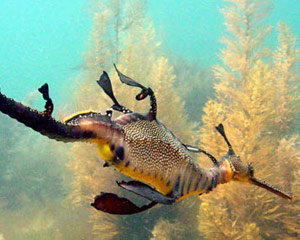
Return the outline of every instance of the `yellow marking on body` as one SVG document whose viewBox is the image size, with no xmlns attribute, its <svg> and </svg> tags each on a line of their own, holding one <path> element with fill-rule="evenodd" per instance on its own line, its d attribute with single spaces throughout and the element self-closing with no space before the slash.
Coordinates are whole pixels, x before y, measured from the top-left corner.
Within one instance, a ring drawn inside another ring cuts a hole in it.
<svg viewBox="0 0 300 240">
<path fill-rule="evenodd" d="M 203 191 L 197 190 L 196 191 L 192 191 L 184 195 L 177 198 L 176 201 L 179 201 L 187 197 L 192 195 L 199 194 L 203 193 Z"/>
<path fill-rule="evenodd" d="M 88 111 L 83 111 L 75 113 L 63 119 L 64 124 L 66 121 L 68 121 L 76 116 L 83 114 L 92 113 L 92 111 L 90 110 L 86 110 Z"/>
<path fill-rule="evenodd" d="M 169 194 L 172 190 L 173 186 L 174 183 L 170 183 L 167 187 L 165 180 L 161 180 L 161 176 L 153 177 L 155 176 L 151 173 L 149 176 L 146 172 L 141 173 L 139 169 L 133 170 L 133 169 L 130 163 L 126 168 L 124 165 L 125 160 L 118 164 L 114 164 L 115 168 L 120 172 L 125 175 L 131 178 L 145 183 L 153 187 L 159 192 L 164 195 L 165 195 Z M 91 140 L 90 142 L 96 144 L 98 148 L 98 152 L 101 158 L 106 161 L 111 161 L 113 157 L 113 153 L 110 149 L 109 144 L 104 140 L 99 139 L 95 140 Z M 198 190 L 194 191 L 192 191 L 187 194 L 184 195 L 179 197 L 176 201 L 178 201 L 184 199 L 184 198 L 194 194 L 199 194 L 202 192 Z"/>
<path fill-rule="evenodd" d="M 111 161 L 114 155 L 110 148 L 109 144 L 104 140 L 102 139 L 94 139 L 89 142 L 96 144 L 98 149 L 98 152 L 101 158 L 105 161 Z"/>
<path fill-rule="evenodd" d="M 130 165 L 130 164 L 126 167 L 124 167 L 124 163 L 122 162 L 121 164 L 115 165 L 117 170 L 121 172 L 123 174 L 132 178 L 133 179 L 143 182 L 150 185 L 156 189 L 156 190 L 164 195 L 166 195 L 172 191 L 172 185 L 171 183 L 168 187 L 166 184 L 166 182 L 161 180 L 159 175 L 158 177 L 157 175 L 156 179 L 152 173 L 149 175 L 146 173 L 141 173 L 138 168 L 134 171 Z"/>
</svg>

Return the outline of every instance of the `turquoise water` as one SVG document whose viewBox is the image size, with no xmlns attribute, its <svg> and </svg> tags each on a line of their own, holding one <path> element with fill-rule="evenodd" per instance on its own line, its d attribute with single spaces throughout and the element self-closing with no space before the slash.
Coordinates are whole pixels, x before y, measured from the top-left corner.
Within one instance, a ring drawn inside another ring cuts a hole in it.
<svg viewBox="0 0 300 240">
<path fill-rule="evenodd" d="M 2 88 L 7 90 L 15 97 L 17 96 L 22 97 L 45 82 L 51 81 L 57 87 L 53 87 L 54 96 L 59 95 L 58 88 L 66 79 L 71 78 L 77 73 L 72 69 L 82 63 L 82 52 L 86 47 L 91 21 L 89 18 L 86 1 L 73 1 L 71 2 L 66 0 L 57 2 L 49 1 L 1 1 L 1 18 L 0 22 L 1 26 L 1 70 Z M 11 86 L 21 86 L 11 92 Z"/>
<path fill-rule="evenodd" d="M 62 94 L 56 89 L 67 80 L 74 78 L 78 72 L 74 69 L 82 64 L 82 53 L 86 48 L 92 21 L 90 8 L 92 3 L 88 1 L 78 0 L 73 1 L 63 0 L 58 2 L 48 1 L 34 1 L 20 0 L 16 1 L 2 0 L 0 11 L 0 41 L 1 47 L 0 51 L 1 59 L 0 66 L 1 88 L 13 97 L 22 97 L 45 82 L 51 81 L 54 86 L 52 90 L 54 99 Z M 205 65 L 211 66 L 219 62 L 218 54 L 222 46 L 219 42 L 220 37 L 224 32 L 223 17 L 218 10 L 225 4 L 221 0 L 181 1 L 162 0 L 162 1 L 148 1 L 148 13 L 151 17 L 162 42 L 163 50 L 177 55 L 187 60 L 192 60 Z M 274 9 L 269 20 L 271 24 L 276 26 L 277 21 L 287 22 L 295 35 L 300 36 L 300 17 L 298 13 L 300 5 L 298 0 L 277 0 L 274 4 Z M 270 36 L 272 43 L 277 40 L 275 28 Z M 16 84 L 21 87 L 12 89 Z"/>
<path fill-rule="evenodd" d="M 115 61 L 129 74 L 140 77 L 139 82 L 151 85 L 158 94 L 163 121 L 188 143 L 201 144 L 199 128 L 207 125 L 203 119 L 205 102 L 216 97 L 213 85 L 216 82 L 211 69 L 221 63 L 220 55 L 225 46 L 219 40 L 227 32 L 220 9 L 226 6 L 223 0 L 152 0 L 146 1 L 90 0 L 62 0 L 58 1 L 44 0 L 1 0 L 0 5 L 0 91 L 7 96 L 41 110 L 44 104 L 37 90 L 43 83 L 48 82 L 55 109 L 54 116 L 58 118 L 74 111 L 90 108 L 105 111 L 108 105 L 107 100 L 100 95 L 95 82 L 103 70 L 113 74 L 112 65 Z M 205 204 L 200 206 L 201 201 L 195 197 L 178 204 L 174 207 L 158 207 L 148 213 L 129 217 L 111 216 L 95 211 L 89 205 L 95 195 L 102 191 L 121 192 L 115 185 L 115 181 L 122 177 L 110 169 L 104 169 L 96 148 L 80 144 L 65 144 L 48 139 L 14 121 L 0 113 L 0 212 L 0 239 L 194 239 L 219 239 L 200 227 L 202 219 L 198 215 L 207 214 Z M 293 239 L 299 239 L 299 190 L 292 205 L 285 205 L 275 197 L 264 204 L 264 209 L 277 212 L 274 206 L 270 206 L 268 202 L 275 202 L 284 206 L 274 223 L 268 217 L 270 213 L 260 214 L 264 218 L 254 224 L 247 218 L 226 215 L 214 224 L 228 222 L 228 228 L 233 235 L 225 233 L 220 239 L 233 239 L 238 235 L 243 239 L 282 239 L 287 236 L 275 231 L 281 228 Z M 300 0 L 273 0 L 270 16 L 264 22 L 273 26 L 265 44 L 274 52 L 278 44 L 277 22 L 281 21 L 289 25 L 292 33 L 298 40 L 294 47 L 300 48 Z M 126 27 L 121 27 L 119 49 L 115 46 L 114 24 L 118 21 L 117 15 L 100 21 L 98 25 L 108 29 L 101 36 L 95 27 L 95 15 L 104 13 L 106 9 L 123 12 L 119 16 Z M 291 190 L 299 189 L 299 181 L 293 177 L 287 176 L 288 170 L 277 170 L 276 174 L 268 177 L 271 167 L 266 177 Z M 289 116 L 296 119 L 290 123 L 291 129 L 278 133 L 278 140 L 287 139 L 299 132 L 299 114 L 297 109 L 280 120 L 289 122 Z M 148 36 L 139 40 L 142 35 L 138 26 L 139 21 L 145 21 L 143 15 L 152 24 L 156 37 L 150 41 Z M 296 86 L 296 92 L 289 93 L 291 97 L 299 94 L 299 59 L 292 73 L 292 86 Z M 122 101 L 134 102 L 133 93 L 122 88 L 116 82 L 116 89 Z M 145 6 L 146 12 L 126 8 L 127 4 L 135 2 Z M 285 223 L 279 221 L 281 214 L 289 211 L 293 212 Z M 105 47 L 109 50 L 102 65 L 98 62 L 97 57 L 101 58 Z M 270 133 L 268 128 L 268 132 L 260 131 L 252 138 L 257 139 Z M 295 144 L 291 144 L 291 152 L 300 146 L 296 137 Z M 186 102 L 186 106 L 179 107 L 176 97 Z M 298 169 L 294 176 L 299 176 L 299 167 L 286 164 L 291 169 Z M 177 102 L 175 107 L 165 107 L 169 101 Z M 220 212 L 214 205 L 210 205 L 211 211 Z M 258 165 L 258 172 L 263 172 L 263 164 Z M 162 79 L 171 85 L 170 89 L 166 88 Z M 300 161 L 299 155 L 294 154 L 295 162 Z M 103 65 L 112 66 L 108 69 L 102 69 Z M 99 45 L 95 44 L 98 39 L 102 41 Z M 105 24 L 105 20 L 109 21 L 109 28 Z M 120 52 L 120 58 L 113 57 Z M 278 109 L 278 115 L 285 111 Z M 256 147 L 250 154 L 255 155 Z M 291 187 L 287 182 L 296 183 Z M 137 199 L 139 203 L 143 204 L 143 200 Z M 162 55 L 168 62 L 163 62 Z M 143 40 L 146 44 L 139 45 Z M 282 98 L 277 103 L 286 100 Z M 249 123 L 245 119 L 245 126 Z"/>
</svg>

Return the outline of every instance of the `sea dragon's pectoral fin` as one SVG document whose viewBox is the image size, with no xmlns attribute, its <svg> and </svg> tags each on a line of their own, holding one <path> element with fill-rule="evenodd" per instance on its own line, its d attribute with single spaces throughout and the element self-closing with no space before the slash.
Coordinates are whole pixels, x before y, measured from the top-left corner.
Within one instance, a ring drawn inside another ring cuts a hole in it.
<svg viewBox="0 0 300 240">
<path fill-rule="evenodd" d="M 176 198 L 172 198 L 164 195 L 160 193 L 151 187 L 141 182 L 137 181 L 132 181 L 126 182 L 122 181 L 117 183 L 119 186 L 127 190 L 143 197 L 151 201 L 149 204 L 139 207 L 126 198 L 121 198 L 115 194 L 102 192 L 101 194 L 96 196 L 93 203 L 91 203 L 92 206 L 101 211 L 112 214 L 125 215 L 129 215 L 141 212 L 151 208 L 158 203 L 170 205 L 176 200 Z"/>
<path fill-rule="evenodd" d="M 125 198 L 121 198 L 115 194 L 102 192 L 101 194 L 96 196 L 93 203 L 91 203 L 92 206 L 98 210 L 111 214 L 124 215 L 129 215 L 138 213 L 146 210 L 151 208 L 157 204 L 157 202 L 152 202 L 147 205 L 140 207 L 137 206 L 129 200 Z"/>
<path fill-rule="evenodd" d="M 122 182 L 117 182 L 118 185 L 123 188 L 127 190 L 143 197 L 151 201 L 152 201 L 163 204 L 169 205 L 175 202 L 176 198 L 169 197 L 164 195 L 160 193 L 150 186 L 138 181 L 131 181 L 127 182 L 121 181 Z"/>
</svg>

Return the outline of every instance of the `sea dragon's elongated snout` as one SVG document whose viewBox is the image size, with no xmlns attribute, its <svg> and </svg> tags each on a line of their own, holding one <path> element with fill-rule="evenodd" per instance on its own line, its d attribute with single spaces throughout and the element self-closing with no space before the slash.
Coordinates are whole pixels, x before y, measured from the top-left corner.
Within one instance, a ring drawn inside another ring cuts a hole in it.
<svg viewBox="0 0 300 240">
<path fill-rule="evenodd" d="M 248 182 L 249 183 L 265 189 L 287 200 L 292 200 L 292 195 L 283 191 L 277 187 L 263 180 L 254 177 L 254 170 L 252 165 L 243 163 L 240 159 L 234 152 L 230 143 L 227 138 L 225 134 L 224 128 L 222 124 L 219 124 L 216 128 L 218 132 L 222 135 L 226 142 L 229 148 L 229 149 L 226 155 L 220 160 L 221 164 L 223 159 L 224 162 L 225 158 L 230 164 L 232 172 L 231 176 L 230 176 L 232 180 L 244 182 Z"/>
<path fill-rule="evenodd" d="M 254 177 L 253 177 L 249 179 L 249 183 L 250 183 L 265 189 L 287 200 L 291 201 L 292 199 L 292 195 L 281 190 L 275 186 L 271 184 L 264 181 L 265 180 L 258 179 Z"/>
</svg>

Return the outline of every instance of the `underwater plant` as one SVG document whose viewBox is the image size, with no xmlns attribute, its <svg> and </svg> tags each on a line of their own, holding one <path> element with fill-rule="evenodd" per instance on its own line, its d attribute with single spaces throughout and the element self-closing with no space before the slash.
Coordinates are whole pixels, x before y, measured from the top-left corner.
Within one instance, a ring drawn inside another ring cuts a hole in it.
<svg viewBox="0 0 300 240">
<path fill-rule="evenodd" d="M 214 73 L 219 82 L 215 87 L 215 98 L 208 101 L 204 109 L 203 121 L 204 125 L 200 129 L 201 133 L 199 137 L 203 146 L 214 155 L 221 155 L 225 150 L 226 145 L 221 143 L 222 139 L 212 131 L 214 125 L 221 121 L 224 122 L 228 135 L 232 136 L 232 144 L 243 161 L 250 162 L 258 169 L 257 174 L 278 184 L 282 185 L 293 192 L 295 200 L 289 203 L 284 202 L 261 190 L 242 185 L 238 186 L 232 185 L 221 187 L 218 192 L 213 192 L 210 198 L 203 198 L 199 211 L 199 230 L 204 238 L 211 239 L 295 239 L 299 238 L 299 208 L 299 183 L 298 179 L 300 155 L 298 137 L 294 135 L 299 107 L 299 73 L 296 68 L 299 64 L 299 49 L 295 48 L 296 39 L 290 32 L 285 24 L 279 24 L 279 45 L 273 54 L 264 44 L 265 37 L 270 30 L 270 26 L 265 26 L 264 21 L 270 9 L 271 1 L 256 1 L 237 0 L 233 1 L 226 1 L 227 5 L 222 11 L 225 17 L 225 23 L 228 33 L 222 40 L 226 47 L 221 52 L 221 58 L 223 66 L 214 67 Z"/>
<path fill-rule="evenodd" d="M 0 111 L 47 137 L 61 142 L 84 142 L 96 144 L 100 156 L 105 162 L 104 167 L 112 166 L 121 173 L 135 180 L 127 182 L 123 181 L 117 182 L 118 186 L 152 201 L 148 204 L 139 207 L 126 198 L 121 198 L 115 194 L 103 192 L 96 196 L 91 205 L 98 210 L 112 214 L 128 215 L 145 211 L 159 203 L 169 205 L 193 194 L 201 195 L 210 192 L 219 184 L 227 183 L 232 180 L 251 183 L 268 190 L 287 200 L 292 200 L 291 195 L 266 182 L 255 177 L 253 167 L 249 164 L 244 164 L 235 153 L 226 135 L 222 123 L 215 128 L 224 139 L 228 147 L 228 152 L 218 161 L 210 154 L 203 150 L 183 143 L 163 124 L 156 117 L 158 108 L 155 94 L 151 88 L 147 88 L 134 80 L 124 75 L 116 68 L 120 81 L 130 86 L 141 88 L 141 92 L 136 96 L 136 100 L 140 101 L 150 96 L 150 107 L 147 113 L 143 114 L 133 112 L 126 107 L 119 104 L 113 92 L 110 80 L 106 72 L 102 74 L 99 81 L 97 82 L 114 103 L 111 108 L 104 114 L 91 111 L 81 112 L 67 118 L 62 122 L 57 121 L 51 117 L 53 109 L 53 103 L 49 95 L 48 85 L 44 84 L 39 90 L 46 101 L 44 112 L 39 112 L 13 100 L 0 93 Z M 213 167 L 209 169 L 202 169 L 193 162 L 189 152 L 204 153 L 213 162 Z M 124 113 L 119 118 L 112 119 L 113 110 Z"/>
<path fill-rule="evenodd" d="M 109 107 L 111 102 L 103 92 L 95 86 L 95 81 L 99 76 L 99 67 L 107 69 L 113 83 L 114 90 L 120 102 L 132 109 L 143 112 L 147 109 L 147 102 L 132 101 L 132 97 L 136 95 L 136 89 L 128 87 L 124 89 L 117 77 L 111 63 L 116 62 L 121 70 L 135 79 L 142 79 L 144 83 L 154 88 L 160 108 L 157 115 L 163 122 L 174 130 L 178 136 L 191 144 L 195 144 L 192 129 L 196 125 L 188 120 L 188 115 L 184 113 L 184 103 L 179 96 L 178 89 L 175 84 L 176 77 L 172 66 L 166 57 L 161 56 L 159 48 L 160 43 L 156 39 L 155 32 L 149 17 L 145 15 L 145 5 L 140 1 L 128 1 L 121 9 L 121 13 L 124 18 L 119 19 L 119 28 L 121 32 L 118 39 L 123 47 L 119 49 L 118 62 L 115 56 L 110 54 L 110 50 L 103 51 L 107 48 L 113 47 L 116 39 L 113 34 L 115 20 L 111 12 L 115 12 L 110 4 L 104 8 L 98 2 L 99 10 L 95 15 L 94 25 L 91 35 L 91 42 L 89 50 L 84 54 L 85 58 L 84 70 L 75 92 L 74 101 L 75 110 L 90 108 L 95 109 L 105 109 Z M 117 230 L 115 237 L 137 238 L 143 236 L 151 236 L 148 229 L 153 227 L 161 213 L 157 207 L 151 211 L 146 212 L 142 215 L 118 218 L 101 216 L 93 210 L 90 214 L 91 218 L 90 223 L 96 225 L 94 234 L 100 238 L 109 234 L 109 231 L 101 231 L 100 229 L 107 225 Z M 95 161 L 87 161 L 83 153 L 79 155 L 83 157 L 74 157 L 73 152 L 70 152 L 71 163 L 69 168 L 74 169 L 74 184 L 78 190 L 77 199 L 82 199 L 86 193 L 85 189 L 92 187 L 94 195 L 98 193 L 98 189 L 106 190 L 108 186 L 115 185 L 113 179 L 117 179 L 118 173 L 105 169 Z M 198 236 L 196 217 L 193 213 L 197 210 L 197 204 L 190 204 L 190 200 L 164 209 L 164 218 L 177 221 L 184 221 L 190 225 L 185 227 L 182 236 L 188 238 L 194 238 Z M 94 156 L 89 159 L 98 159 L 97 151 L 86 150 L 85 146 L 79 144 L 74 147 L 78 153 L 88 151 Z M 97 173 L 96 179 L 90 174 L 91 169 Z M 129 231 L 132 225 L 138 226 L 135 231 Z M 114 192 L 118 193 L 121 189 L 113 188 Z M 88 179 L 92 180 L 87 184 L 83 179 Z M 91 195 L 86 198 L 92 199 Z M 86 202 L 81 201 L 83 206 Z M 91 181 L 97 179 L 98 181 Z"/>
<path fill-rule="evenodd" d="M 11 120 L 2 114 L 0 117 L 0 140 L 1 144 L 0 153 L 0 181 L 1 185 L 0 190 L 0 202 L 1 214 L 0 218 L 1 226 L 1 232 L 5 239 L 41 239 L 41 235 L 46 239 L 52 239 L 59 236 L 55 222 L 63 212 L 62 202 L 68 192 L 68 185 L 64 180 L 69 173 L 68 169 L 65 167 L 64 154 L 66 147 L 36 134 L 18 123 L 11 122 Z"/>
<path fill-rule="evenodd" d="M 198 123 L 198 125 L 202 125 L 201 121 L 201 117 L 203 114 L 202 108 L 203 108 L 209 97 L 213 95 L 214 91 L 213 87 L 214 83 L 213 79 L 214 79 L 211 69 L 211 67 L 203 67 L 200 63 L 192 62 L 188 62 L 181 58 L 174 56 L 170 56 L 171 63 L 174 68 L 174 73 L 176 77 L 174 86 L 182 90 L 179 92 L 180 96 L 185 103 L 184 111 L 189 117 L 190 121 L 194 121 Z"/>
<path fill-rule="evenodd" d="M 229 149 L 228 154 L 219 161 L 209 154 L 199 148 L 184 144 L 157 120 L 155 114 L 156 105 L 153 91 L 144 87 L 133 80 L 118 72 L 119 77 L 124 83 L 142 88 L 141 93 L 137 95 L 138 100 L 150 96 L 152 101 L 150 111 L 145 115 L 125 111 L 126 114 L 118 118 L 117 123 L 122 126 L 137 124 L 139 129 L 149 130 L 149 127 L 144 128 L 136 123 L 148 124 L 153 123 L 155 128 L 152 132 L 162 132 L 169 136 L 166 142 L 178 144 L 179 153 L 184 155 L 190 151 L 204 153 L 211 159 L 214 165 L 212 169 L 197 172 L 200 168 L 188 160 L 186 166 L 179 169 L 175 167 L 167 168 L 166 171 L 176 172 L 174 178 L 169 177 L 170 183 L 166 180 L 165 185 L 170 185 L 172 191 L 168 194 L 160 189 L 162 185 L 155 176 L 165 165 L 153 171 L 153 175 L 146 173 L 142 167 L 132 171 L 143 170 L 139 176 L 134 176 L 127 172 L 129 176 L 153 185 L 156 189 L 139 182 L 120 182 L 121 186 L 146 197 L 155 202 L 173 201 L 180 200 L 191 193 L 197 193 L 188 190 L 202 185 L 200 193 L 209 191 L 223 180 L 231 180 L 230 178 L 248 181 L 266 188 L 285 198 L 289 198 L 291 196 L 253 177 L 253 170 L 251 166 L 243 164 L 235 154 L 225 134 L 223 127 L 219 125 L 217 129 L 228 145 Z M 183 105 L 173 85 L 174 78 L 173 71 L 166 58 L 153 55 L 147 55 L 153 57 L 146 60 L 144 55 L 138 56 L 132 49 L 132 42 L 137 42 L 133 33 L 146 31 L 137 23 L 138 29 L 130 28 L 132 32 L 125 35 L 124 42 L 128 41 L 124 48 L 119 42 L 121 38 L 119 34 L 115 35 L 116 49 L 125 50 L 114 57 L 116 61 L 125 62 L 120 68 L 127 71 L 126 75 L 132 75 L 129 66 L 133 66 L 134 79 L 148 78 L 152 76 L 156 83 L 146 83 L 153 88 L 158 96 L 162 96 L 163 105 L 159 104 L 159 109 L 165 109 L 160 113 L 165 122 L 169 122 L 176 127 L 176 131 L 182 129 L 180 135 L 190 137 L 187 133 L 193 124 L 183 123 L 186 119 L 185 115 L 181 116 Z M 104 129 L 116 133 L 111 116 L 111 111 L 107 111 L 106 115 L 90 111 L 77 114 L 66 119 L 62 125 L 51 118 L 53 107 L 46 85 L 40 90 L 46 102 L 45 111 L 40 113 L 25 108 L 24 119 L 18 116 L 19 112 L 11 111 L 10 115 L 27 124 L 36 130 L 53 138 L 60 140 L 72 139 L 71 141 L 92 137 L 93 131 L 85 131 L 89 124 L 100 127 L 94 132 L 101 131 L 104 122 Z M 143 230 L 138 230 L 133 233 L 128 233 L 128 229 L 132 229 L 132 224 L 137 228 L 142 227 L 151 221 L 147 230 L 156 238 L 166 237 L 164 227 L 174 227 L 174 232 L 184 236 L 192 225 L 179 227 L 176 216 L 182 220 L 186 218 L 195 219 L 194 210 L 177 205 L 176 214 L 165 216 L 165 220 L 152 220 L 160 213 L 152 214 L 146 211 L 145 215 L 134 218 L 120 218 L 98 213 L 90 208 L 85 220 L 91 221 L 91 231 L 98 239 L 115 239 L 124 238 L 126 233 L 131 239 L 138 238 Z M 75 144 L 69 156 L 80 158 L 69 163 L 70 168 L 74 170 L 75 179 L 73 183 L 75 191 L 67 199 L 68 205 L 76 209 L 78 205 L 82 206 L 105 186 L 111 191 L 115 192 L 110 181 L 117 173 L 109 172 L 108 168 L 102 169 L 99 159 L 93 152 L 97 148 Z M 93 204 L 96 208 L 113 213 L 134 213 L 145 209 L 133 205 L 128 200 L 109 193 L 97 196 Z M 112 147 L 110 142 L 102 142 L 101 135 L 99 141 L 95 140 L 101 156 L 108 162 L 103 167 L 110 165 L 132 167 L 137 160 L 125 158 L 124 150 L 120 150 L 121 145 Z M 92 85 L 87 85 L 82 94 L 89 100 L 87 105 L 94 104 L 96 109 L 103 108 L 98 92 Z M 113 108 L 117 111 L 124 110 L 121 105 L 117 103 L 108 83 L 108 76 L 105 72 L 101 79 L 105 81 L 101 85 L 109 96 L 106 102 L 113 100 L 115 104 Z M 244 224 L 244 233 L 239 235 L 248 239 L 250 235 L 254 238 L 259 238 L 259 229 L 255 223 Z M 13 100 L 8 100 L 2 95 L 2 110 L 5 112 L 18 109 L 24 110 L 21 105 L 15 104 Z M 147 54 L 146 49 L 151 41 L 145 43 L 144 35 L 140 34 L 142 45 L 136 44 L 137 50 L 142 51 L 143 54 Z M 134 68 L 135 59 L 151 63 L 145 68 Z M 156 148 L 162 149 L 163 154 L 172 150 L 171 146 L 164 147 L 164 143 Z M 116 96 L 125 95 L 130 101 L 135 94 L 130 89 L 130 94 L 116 94 Z M 284 149 L 295 141 L 282 141 L 281 145 Z M 120 1 L 111 1 L 118 6 L 115 13 L 120 13 Z M 77 107 L 84 104 L 84 97 L 77 99 L 78 103 Z M 32 118 L 38 118 L 41 116 L 40 127 L 35 121 L 31 122 Z M 121 25 L 119 19 L 116 25 L 117 32 Z M 94 78 L 87 78 L 87 82 L 94 83 Z M 133 145 L 132 149 L 137 149 L 142 152 L 138 147 Z M 172 120 L 170 116 L 170 110 L 174 114 Z M 138 141 L 135 137 L 131 138 L 132 142 Z M 156 222 L 153 230 L 149 229 L 153 226 L 152 222 Z M 128 107 L 124 100 L 119 102 Z M 104 197 L 108 197 L 109 203 L 105 201 Z M 202 208 L 205 209 L 205 204 L 201 204 Z M 160 158 L 155 155 L 154 160 Z M 115 206 L 122 204 L 122 208 Z M 144 220 L 145 216 L 151 219 Z M 167 159 L 171 157 L 166 153 Z M 98 61 L 102 56 L 97 56 Z M 72 129 L 69 133 L 68 126 Z M 155 204 L 151 203 L 146 208 Z M 112 201 L 117 205 L 111 205 Z M 76 94 L 80 95 L 79 89 Z M 169 212 L 164 208 L 165 213 Z M 48 122 L 49 126 L 43 122 Z M 118 139 L 118 134 L 114 135 Z"/>
<path fill-rule="evenodd" d="M 106 109 L 110 107 L 111 101 L 95 84 L 95 80 L 99 78 L 100 69 L 106 69 L 112 80 L 114 90 L 119 101 L 131 109 L 142 112 L 147 110 L 148 106 L 147 101 L 138 102 L 134 100 L 137 88 L 123 87 L 111 63 L 116 62 L 118 66 L 124 73 L 128 73 L 135 79 L 143 79 L 143 83 L 152 87 L 155 91 L 159 105 L 158 118 L 174 130 L 180 138 L 186 140 L 190 144 L 194 144 L 193 129 L 195 124 L 188 121 L 188 116 L 183 111 L 184 103 L 179 96 L 177 88 L 174 87 L 175 79 L 174 71 L 167 58 L 160 55 L 159 48 L 160 43 L 156 39 L 154 28 L 149 17 L 145 15 L 145 3 L 141 1 L 129 1 L 125 2 L 119 1 L 120 7 L 115 5 L 117 1 L 112 4 L 108 0 L 105 6 L 99 0 L 95 6 L 94 23 L 91 34 L 89 49 L 84 55 L 85 62 L 83 68 L 83 73 L 79 76 L 81 80 L 74 91 L 73 102 L 67 111 L 85 109 Z M 93 230 L 94 237 L 101 239 L 112 239 L 137 238 L 151 236 L 150 230 L 154 227 L 159 217 L 177 221 L 183 219 L 192 227 L 185 227 L 182 236 L 189 238 L 194 238 L 198 236 L 196 216 L 192 214 L 197 210 L 197 204 L 192 205 L 184 202 L 165 209 L 163 217 L 158 207 L 139 216 L 119 217 L 104 215 L 90 209 L 89 214 L 89 221 Z M 118 173 L 111 170 L 102 168 L 103 163 L 99 164 L 99 157 L 96 150 L 93 146 L 83 146 L 79 144 L 75 144 L 70 152 L 70 162 L 69 166 L 74 172 L 74 189 L 69 199 L 76 199 L 76 203 L 85 206 L 87 199 L 92 199 L 94 195 L 99 193 L 99 189 L 106 191 L 121 192 L 116 186 L 114 180 L 121 177 Z M 115 7 L 121 11 L 121 16 L 118 21 L 118 27 L 115 26 L 116 22 L 115 15 L 116 11 Z M 120 46 L 118 58 L 109 52 L 117 52 L 112 48 L 116 45 Z M 118 39 L 113 33 L 119 28 Z M 133 225 L 138 227 L 134 231 L 129 231 Z M 121 43 L 115 44 L 116 38 Z M 140 202 L 139 198 L 133 199 Z M 122 190 L 122 194 L 127 195 Z"/>
</svg>

